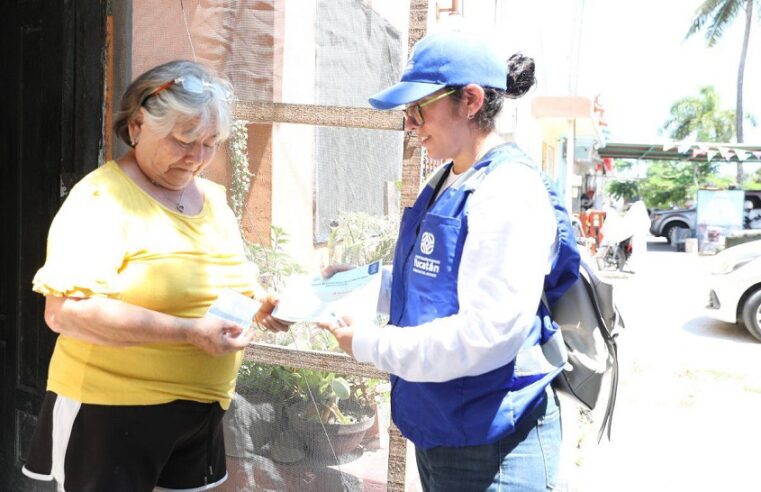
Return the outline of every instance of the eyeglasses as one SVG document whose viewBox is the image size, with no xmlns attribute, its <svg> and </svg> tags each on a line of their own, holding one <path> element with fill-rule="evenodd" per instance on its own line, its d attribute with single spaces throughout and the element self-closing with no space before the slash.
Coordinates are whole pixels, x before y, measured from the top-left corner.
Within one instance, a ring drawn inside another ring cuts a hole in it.
<svg viewBox="0 0 761 492">
<path fill-rule="evenodd" d="M 142 107 L 148 99 L 176 85 L 180 85 L 187 92 L 195 94 L 201 94 L 212 84 L 194 76 L 188 76 L 186 77 L 179 77 L 162 84 L 157 87 L 146 96 L 145 96 L 141 102 Z"/>
<path fill-rule="evenodd" d="M 458 89 L 452 89 L 437 96 L 420 103 L 407 107 L 403 110 L 407 119 L 408 118 L 415 126 L 421 126 L 424 124 L 424 120 L 421 108 L 427 105 L 444 98 L 456 92 Z"/>
</svg>

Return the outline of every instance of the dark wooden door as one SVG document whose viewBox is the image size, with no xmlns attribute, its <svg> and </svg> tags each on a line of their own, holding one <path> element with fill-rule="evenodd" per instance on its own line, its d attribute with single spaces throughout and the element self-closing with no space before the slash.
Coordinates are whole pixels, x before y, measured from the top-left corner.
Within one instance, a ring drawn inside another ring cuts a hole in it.
<svg viewBox="0 0 761 492">
<path fill-rule="evenodd" d="M 33 482 L 21 477 L 19 470 L 25 456 L 45 389 L 48 363 L 56 339 L 43 320 L 43 298 L 31 291 L 31 278 L 44 261 L 47 229 L 66 192 L 83 174 L 97 166 L 101 147 L 105 32 L 106 1 L 94 0 L 5 0 L 0 8 L 0 57 L 4 68 L 0 77 L 0 286 L 0 490 L 33 490 L 38 488 Z"/>
</svg>

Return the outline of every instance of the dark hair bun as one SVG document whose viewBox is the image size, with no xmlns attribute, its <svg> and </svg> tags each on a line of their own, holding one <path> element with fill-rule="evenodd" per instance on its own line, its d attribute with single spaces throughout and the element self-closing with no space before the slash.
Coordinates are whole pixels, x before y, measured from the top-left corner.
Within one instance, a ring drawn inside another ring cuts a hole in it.
<svg viewBox="0 0 761 492">
<path fill-rule="evenodd" d="M 521 53 L 515 53 L 508 59 L 507 64 L 508 70 L 506 96 L 512 98 L 518 98 L 527 93 L 536 82 L 535 75 L 535 64 L 533 58 L 527 56 Z"/>
</svg>

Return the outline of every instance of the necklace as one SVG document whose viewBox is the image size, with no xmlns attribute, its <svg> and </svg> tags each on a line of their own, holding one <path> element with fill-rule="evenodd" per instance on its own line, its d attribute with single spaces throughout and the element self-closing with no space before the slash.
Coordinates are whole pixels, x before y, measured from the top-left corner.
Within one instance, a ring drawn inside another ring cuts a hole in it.
<svg viewBox="0 0 761 492">
<path fill-rule="evenodd" d="M 183 213 L 185 208 L 182 202 L 183 197 L 187 186 L 181 190 L 179 197 L 176 201 L 169 195 L 165 192 L 165 188 L 155 181 L 151 181 L 151 182 L 167 200 L 171 201 L 175 204 L 175 208 L 178 212 Z"/>
<path fill-rule="evenodd" d="M 166 199 L 174 204 L 177 211 L 184 214 L 185 207 L 182 203 L 183 196 L 187 188 L 186 185 L 180 192 L 179 198 L 175 200 L 166 192 L 166 188 L 159 183 L 153 179 L 151 179 L 148 175 L 137 162 L 136 158 L 133 157 L 134 165 L 142 176 L 155 187 Z"/>
</svg>

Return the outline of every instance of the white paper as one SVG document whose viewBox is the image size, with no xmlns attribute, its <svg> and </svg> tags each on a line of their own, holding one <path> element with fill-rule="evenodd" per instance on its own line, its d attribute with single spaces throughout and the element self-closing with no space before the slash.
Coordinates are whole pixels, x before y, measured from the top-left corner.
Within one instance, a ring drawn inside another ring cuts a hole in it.
<svg viewBox="0 0 761 492">
<path fill-rule="evenodd" d="M 216 300 L 206 313 L 206 316 L 214 317 L 236 323 L 243 327 L 244 331 L 250 328 L 254 316 L 261 306 L 261 303 L 235 291 L 227 289 L 223 289 Z"/>
<path fill-rule="evenodd" d="M 332 277 L 326 279 L 301 275 L 291 277 L 286 284 L 284 291 L 280 293 L 280 300 L 272 315 L 281 320 L 292 322 L 306 321 L 311 322 L 327 321 L 336 316 L 347 315 L 359 319 L 371 319 L 375 318 L 381 283 L 381 260 L 374 263 L 342 272 L 335 273 Z"/>
</svg>

